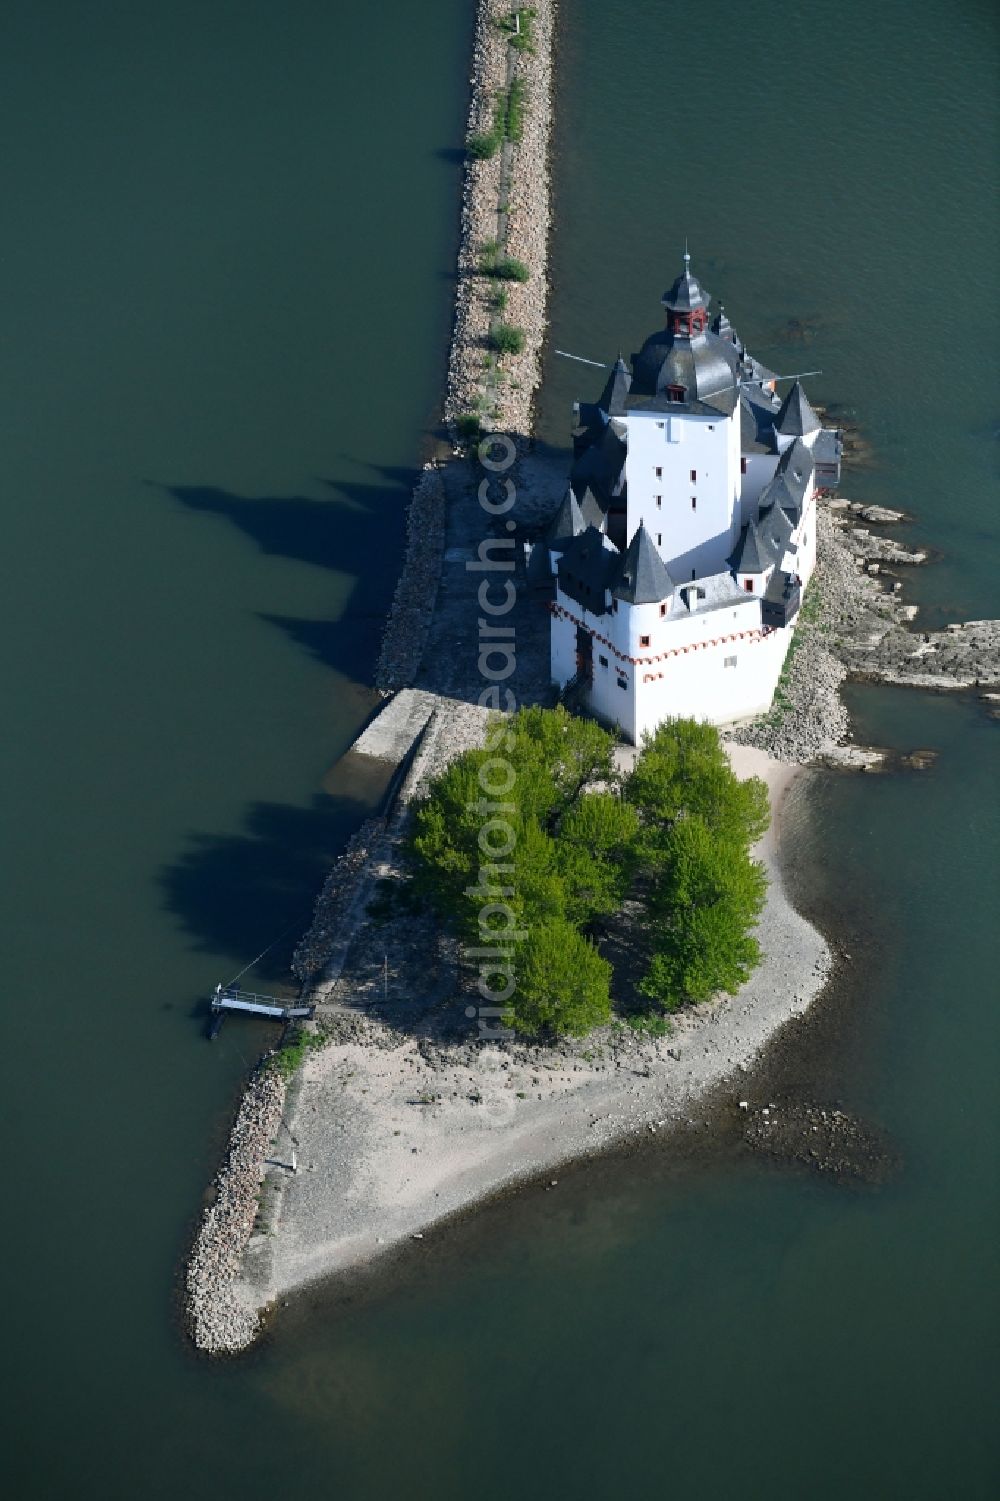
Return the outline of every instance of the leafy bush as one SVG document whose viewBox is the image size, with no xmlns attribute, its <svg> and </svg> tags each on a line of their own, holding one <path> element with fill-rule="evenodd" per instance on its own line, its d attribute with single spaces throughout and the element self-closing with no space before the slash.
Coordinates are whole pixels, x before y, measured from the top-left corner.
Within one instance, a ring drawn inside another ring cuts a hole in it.
<svg viewBox="0 0 1000 1501">
<path fill-rule="evenodd" d="M 488 274 L 500 279 L 504 279 L 523 283 L 529 281 L 530 271 L 524 262 L 514 257 L 496 256 L 493 261 Z"/>
<path fill-rule="evenodd" d="M 519 354 L 523 351 L 525 344 L 525 335 L 522 329 L 505 323 L 500 323 L 490 333 L 489 340 L 490 346 L 499 354 Z"/>
<path fill-rule="evenodd" d="M 506 91 L 497 91 L 494 99 L 492 123 L 488 131 L 475 133 L 468 138 L 467 147 L 469 153 L 474 159 L 483 160 L 492 158 L 500 148 L 507 132 L 507 126 L 509 103 Z"/>
<path fill-rule="evenodd" d="M 457 433 L 461 438 L 474 441 L 479 439 L 481 432 L 481 421 L 478 414 L 471 412 L 461 413 L 457 419 L 455 425 Z"/>
<path fill-rule="evenodd" d="M 307 1031 L 301 1028 L 291 1028 L 286 1031 L 281 1047 L 270 1058 L 270 1066 L 285 1079 L 290 1079 L 304 1061 L 310 1050 L 323 1046 L 326 1040 L 321 1033 Z"/>
<path fill-rule="evenodd" d="M 480 132 L 472 134 L 468 139 L 467 148 L 470 156 L 477 160 L 487 160 L 495 156 L 502 143 L 502 135 L 492 129 L 490 132 Z"/>
</svg>

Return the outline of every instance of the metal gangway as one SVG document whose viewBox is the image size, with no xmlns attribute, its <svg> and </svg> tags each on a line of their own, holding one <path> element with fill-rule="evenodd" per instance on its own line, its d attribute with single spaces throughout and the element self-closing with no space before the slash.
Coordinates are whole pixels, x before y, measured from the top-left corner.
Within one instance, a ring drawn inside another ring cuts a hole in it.
<svg viewBox="0 0 1000 1501">
<path fill-rule="evenodd" d="M 211 1019 L 209 1034 L 210 1039 L 217 1037 L 226 1013 L 243 1013 L 261 1016 L 286 1023 L 293 1020 L 308 1020 L 313 1018 L 315 1010 L 313 1005 L 287 1002 L 275 997 L 242 990 L 238 984 L 232 983 L 227 985 L 217 984 L 210 1001 Z"/>
</svg>

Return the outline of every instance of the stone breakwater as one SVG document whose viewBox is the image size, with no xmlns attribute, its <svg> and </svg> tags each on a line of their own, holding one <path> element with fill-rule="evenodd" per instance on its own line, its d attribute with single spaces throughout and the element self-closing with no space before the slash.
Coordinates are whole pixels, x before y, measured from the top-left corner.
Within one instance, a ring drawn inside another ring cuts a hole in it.
<svg viewBox="0 0 1000 1501">
<path fill-rule="evenodd" d="M 511 6 L 499 0 L 480 0 L 474 34 L 468 126 L 470 136 L 491 130 L 498 95 L 516 78 L 525 89 L 521 137 L 488 160 L 468 159 L 464 172 L 455 317 L 449 355 L 444 416 L 454 437 L 462 417 L 477 417 L 484 426 L 523 439 L 531 433 L 533 396 L 541 380 L 541 357 L 546 327 L 548 242 L 550 226 L 549 146 L 551 126 L 552 54 L 555 0 L 537 0 L 531 23 L 532 51 L 512 49 L 501 23 L 510 20 Z M 424 652 L 437 598 L 446 535 L 447 503 L 441 466 L 429 462 L 416 485 L 408 511 L 405 562 L 384 631 L 374 684 L 388 694 L 414 683 Z M 502 292 L 507 301 L 501 318 L 524 333 L 524 346 L 520 354 L 491 355 L 489 348 L 490 327 L 499 315 L 493 301 Z M 481 255 L 486 245 L 497 244 L 502 253 L 522 262 L 528 271 L 528 281 L 503 280 L 482 274 Z"/>
<path fill-rule="evenodd" d="M 443 558 L 446 529 L 446 502 L 442 474 L 437 466 L 428 464 L 414 490 L 407 516 L 407 540 L 404 564 L 385 627 L 375 677 L 375 686 L 385 694 L 413 684 L 422 659 L 436 603 Z"/>
<path fill-rule="evenodd" d="M 191 1337 L 198 1348 L 210 1354 L 230 1353 L 247 1347 L 259 1333 L 260 1313 L 238 1295 L 237 1280 L 258 1213 L 260 1189 L 265 1177 L 267 1159 L 281 1121 L 287 1085 L 272 1069 L 261 1068 L 253 1077 L 244 1094 L 230 1137 L 227 1155 L 214 1183 L 214 1201 L 205 1211 L 188 1264 L 186 1280 L 186 1308 Z"/>
<path fill-rule="evenodd" d="M 355 900 L 358 880 L 368 861 L 373 845 L 385 827 L 383 819 L 368 819 L 350 838 L 343 852 L 332 867 L 316 900 L 311 926 L 296 948 L 291 963 L 292 971 L 302 983 L 304 992 L 328 964 L 335 945 L 342 937 L 348 910 Z"/>
<path fill-rule="evenodd" d="M 548 240 L 550 227 L 549 145 L 552 113 L 552 51 L 556 9 L 555 0 L 535 0 L 531 22 L 532 50 L 517 51 L 509 45 L 503 25 L 512 15 L 511 0 L 479 0 L 473 48 L 469 134 L 488 133 L 493 125 L 497 96 L 515 77 L 525 90 L 521 137 L 487 160 L 469 159 L 465 167 L 458 262 L 458 287 L 445 402 L 445 418 L 451 428 L 466 414 L 480 415 L 485 425 L 522 437 L 530 432 L 533 396 L 541 377 L 541 353 L 546 325 Z M 523 330 L 524 350 L 492 360 L 488 346 L 490 327 L 497 313 L 491 299 L 502 289 L 507 295 L 503 321 Z M 530 273 L 526 282 L 502 281 L 480 274 L 483 246 L 498 241 L 503 253 L 522 261 Z"/>
</svg>

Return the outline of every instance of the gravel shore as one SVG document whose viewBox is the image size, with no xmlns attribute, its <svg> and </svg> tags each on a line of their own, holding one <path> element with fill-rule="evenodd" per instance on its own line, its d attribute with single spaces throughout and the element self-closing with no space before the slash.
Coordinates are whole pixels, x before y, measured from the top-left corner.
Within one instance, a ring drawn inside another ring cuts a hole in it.
<svg viewBox="0 0 1000 1501">
<path fill-rule="evenodd" d="M 645 1038 L 624 1026 L 605 1028 L 583 1040 L 538 1049 L 514 1041 L 438 1043 L 419 1028 L 409 1032 L 363 1014 L 331 1023 L 331 1043 L 308 1059 L 301 1073 L 293 1126 L 299 1145 L 299 1173 L 280 1175 L 279 1234 L 257 1242 L 246 1259 L 237 1301 L 262 1308 L 297 1287 L 377 1256 L 403 1240 L 429 1237 L 435 1224 L 506 1185 L 557 1169 L 560 1163 L 602 1150 L 638 1132 L 655 1132 L 687 1119 L 698 1098 L 728 1080 L 736 1098 L 743 1090 L 742 1076 L 779 1027 L 806 1008 L 825 982 L 831 958 L 824 940 L 795 910 L 783 883 L 776 854 L 783 804 L 797 770 L 746 747 L 732 751 L 738 774 L 767 777 L 776 818 L 759 851 L 772 881 L 759 930 L 765 961 L 740 993 L 681 1016 L 667 1038 Z M 432 985 L 433 977 L 411 971 L 407 983 L 416 990 Z M 463 1026 L 461 1000 L 451 993 L 449 1003 Z"/>
</svg>

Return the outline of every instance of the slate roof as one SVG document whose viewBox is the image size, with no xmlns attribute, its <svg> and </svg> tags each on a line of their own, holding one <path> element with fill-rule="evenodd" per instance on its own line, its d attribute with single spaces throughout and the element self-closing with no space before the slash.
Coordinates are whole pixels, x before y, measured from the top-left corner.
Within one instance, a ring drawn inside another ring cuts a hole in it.
<svg viewBox="0 0 1000 1501">
<path fill-rule="evenodd" d="M 531 547 L 527 557 L 526 570 L 526 579 L 530 588 L 535 589 L 548 588 L 552 583 L 552 572 L 548 547 L 542 542 L 535 542 Z"/>
<path fill-rule="evenodd" d="M 798 438 L 781 455 L 774 475 L 763 490 L 760 499 L 761 510 L 772 505 L 796 512 L 801 509 L 806 489 L 816 466 L 812 451 Z"/>
<path fill-rule="evenodd" d="M 765 601 L 778 605 L 787 605 L 793 594 L 796 586 L 795 579 L 790 575 L 776 570 L 769 581 L 763 595 Z"/>
<path fill-rule="evenodd" d="M 610 585 L 614 597 L 624 602 L 638 605 L 662 601 L 672 595 L 674 585 L 645 525 L 641 522 L 625 553 L 621 556 Z"/>
<path fill-rule="evenodd" d="M 745 454 L 753 452 L 760 453 L 773 453 L 773 441 L 769 441 L 771 437 L 771 427 L 768 415 L 765 409 L 754 404 L 748 398 L 745 392 L 740 393 L 741 451 Z"/>
<path fill-rule="evenodd" d="M 842 441 L 838 432 L 834 430 L 822 428 L 817 435 L 812 448 L 813 457 L 817 465 L 835 466 L 839 475 L 839 471 L 842 453 Z"/>
<path fill-rule="evenodd" d="M 557 574 L 560 590 L 592 613 L 599 615 L 606 612 L 606 593 L 612 573 L 619 563 L 619 556 L 616 550 L 607 545 L 605 537 L 596 527 L 590 526 L 581 534 L 568 540 L 558 563 Z"/>
<path fill-rule="evenodd" d="M 707 308 L 711 299 L 709 294 L 703 290 L 690 271 L 690 255 L 685 251 L 684 260 L 684 269 L 674 282 L 669 290 L 663 294 L 662 303 L 669 311 L 689 311 L 699 308 Z"/>
<path fill-rule="evenodd" d="M 592 443 L 602 437 L 609 424 L 608 414 L 596 403 L 577 403 L 575 407 L 577 422 L 572 431 L 575 453 L 581 452 Z"/>
<path fill-rule="evenodd" d="M 587 488 L 591 490 L 605 513 L 615 498 L 615 491 L 622 476 L 627 452 L 627 446 L 610 423 L 602 427 L 598 436 L 578 447 L 570 472 L 570 483 L 582 508 Z"/>
<path fill-rule="evenodd" d="M 755 522 L 751 520 L 741 531 L 740 539 L 734 552 L 728 561 L 734 572 L 741 574 L 751 574 L 762 573 L 773 564 L 775 560 L 770 549 L 766 546 Z"/>
<path fill-rule="evenodd" d="M 781 505 L 774 505 L 760 511 L 756 525 L 758 539 L 773 563 L 779 563 L 790 543 L 794 527 L 794 520 Z"/>
<path fill-rule="evenodd" d="M 696 613 L 700 614 L 746 604 L 753 598 L 740 588 L 729 572 L 717 574 L 705 576 L 692 582 L 680 585 L 669 612 L 671 618 L 682 618 L 686 615 Z"/>
<path fill-rule="evenodd" d="M 584 527 L 593 527 L 603 531 L 606 517 L 606 509 L 602 504 L 591 488 L 587 486 L 584 490 L 579 508 Z"/>
<path fill-rule="evenodd" d="M 625 412 L 625 401 L 632 385 L 632 376 L 620 353 L 599 400 L 599 407 L 610 417 L 622 417 Z"/>
<path fill-rule="evenodd" d="M 802 437 L 819 431 L 821 427 L 820 421 L 805 395 L 800 381 L 796 380 L 787 395 L 775 420 L 775 430 L 783 436 L 791 436 Z"/>
<path fill-rule="evenodd" d="M 729 337 L 732 342 L 736 342 L 735 333 L 725 311 L 724 305 L 720 302 L 715 316 L 710 326 L 712 331 L 721 336 Z"/>
<path fill-rule="evenodd" d="M 652 334 L 633 357 L 633 395 L 663 394 L 670 385 L 684 388 L 686 402 L 698 401 L 723 392 L 732 394 L 736 385 L 739 357 L 730 341 L 710 332 L 690 337 L 663 329 Z"/>
<path fill-rule="evenodd" d="M 546 533 L 546 540 L 551 547 L 585 531 L 586 524 L 573 491 L 569 488 Z"/>
</svg>

